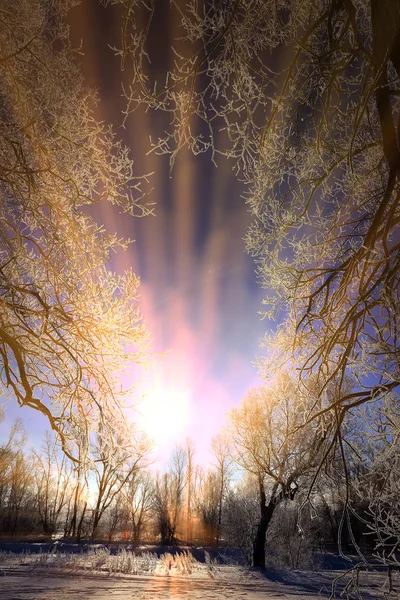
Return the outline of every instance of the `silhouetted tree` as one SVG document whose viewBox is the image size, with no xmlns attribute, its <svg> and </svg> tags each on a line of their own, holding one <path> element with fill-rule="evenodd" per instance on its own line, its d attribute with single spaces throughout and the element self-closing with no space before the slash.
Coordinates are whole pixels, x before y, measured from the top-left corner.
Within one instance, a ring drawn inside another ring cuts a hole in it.
<svg viewBox="0 0 400 600">
<path fill-rule="evenodd" d="M 182 507 L 184 498 L 183 494 L 185 485 L 186 454 L 184 448 L 178 447 L 174 450 L 171 458 L 169 470 L 162 474 L 158 473 L 155 481 L 154 500 L 154 507 L 158 529 L 163 544 L 172 545 L 176 540 L 176 532 L 178 521 Z"/>
<path fill-rule="evenodd" d="M 219 516 L 220 506 L 220 481 L 218 475 L 215 471 L 210 469 L 206 471 L 200 468 L 197 474 L 196 497 L 196 511 L 199 518 L 205 545 L 213 545 L 217 544 L 220 530 Z"/>
</svg>

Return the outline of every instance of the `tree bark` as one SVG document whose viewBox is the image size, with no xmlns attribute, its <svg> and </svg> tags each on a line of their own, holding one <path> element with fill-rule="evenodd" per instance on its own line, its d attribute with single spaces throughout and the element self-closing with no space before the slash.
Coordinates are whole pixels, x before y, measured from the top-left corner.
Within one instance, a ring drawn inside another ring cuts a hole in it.
<svg viewBox="0 0 400 600">
<path fill-rule="evenodd" d="M 397 173 L 400 168 L 400 155 L 395 122 L 392 109 L 387 72 L 389 58 L 392 62 L 399 76 L 400 74 L 400 8 L 397 0 L 371 0 L 372 38 L 372 44 L 374 63 L 374 70 L 377 77 L 377 86 L 375 92 L 376 101 L 381 125 L 384 154 L 392 171 Z"/>
<path fill-rule="evenodd" d="M 260 517 L 255 538 L 253 542 L 253 567 L 261 568 L 265 568 L 265 553 L 266 535 L 275 509 L 277 505 L 277 499 L 275 493 L 275 489 L 272 491 L 270 500 L 267 505 L 264 483 L 261 477 L 259 481 L 260 503 Z"/>
<path fill-rule="evenodd" d="M 253 567 L 265 568 L 265 554 L 266 534 L 276 506 L 276 503 L 271 499 L 268 505 L 264 506 L 262 512 L 260 520 L 257 528 L 257 532 L 253 544 Z"/>
<path fill-rule="evenodd" d="M 77 528 L 77 532 L 76 539 L 77 543 L 80 543 L 81 539 L 82 528 L 85 514 L 87 506 L 87 502 L 86 501 L 80 518 L 80 520 Z"/>
</svg>

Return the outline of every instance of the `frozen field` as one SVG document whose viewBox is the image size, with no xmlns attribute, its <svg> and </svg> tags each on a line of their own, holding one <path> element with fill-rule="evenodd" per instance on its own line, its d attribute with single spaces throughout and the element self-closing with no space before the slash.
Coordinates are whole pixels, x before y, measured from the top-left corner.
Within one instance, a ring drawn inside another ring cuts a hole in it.
<svg viewBox="0 0 400 600">
<path fill-rule="evenodd" d="M 223 600 L 314 600 L 331 597 L 333 579 L 342 573 L 324 571 L 316 573 L 308 571 L 269 571 L 262 573 L 231 565 L 200 564 L 187 554 L 180 558 L 164 555 L 159 558 L 152 554 L 135 557 L 126 552 L 118 556 L 111 556 L 94 551 L 91 556 L 51 555 L 16 555 L 0 553 L 0 600 L 52 600 L 73 599 L 80 600 L 116 598 L 142 600 Z M 385 574 L 362 573 L 360 588 L 361 596 L 357 596 L 351 586 L 343 593 L 345 585 L 351 582 L 350 576 L 340 578 L 334 598 L 362 598 L 366 600 L 388 599 L 393 600 L 399 598 L 398 593 L 384 594 L 387 589 Z"/>
<path fill-rule="evenodd" d="M 0 583 L 0 592 L 2 600 L 26 599 L 55 600 L 66 598 L 73 598 L 77 600 L 90 598 L 105 600 L 111 597 L 141 600 L 181 599 L 206 600 L 228 599 L 235 600 L 244 599 L 251 600 L 291 598 L 275 585 L 255 578 L 245 577 L 241 582 L 237 581 L 233 582 L 217 580 L 208 580 L 193 578 L 188 579 L 177 576 L 135 576 L 118 578 L 114 576 L 110 577 L 90 575 L 61 576 L 46 574 L 41 575 L 13 574 L 3 577 Z M 310 596 L 295 594 L 298 600 Z"/>
<path fill-rule="evenodd" d="M 0 583 L 0 596 L 2 600 L 60 600 L 69 598 L 79 600 L 105 600 L 111 597 L 124 599 L 147 600 L 186 600 L 217 600 L 221 599 L 240 600 L 315 600 L 319 598 L 329 598 L 331 578 L 320 574 L 311 578 L 312 586 L 296 585 L 295 581 L 290 584 L 274 582 L 252 573 L 229 578 L 211 579 L 207 580 L 193 577 L 185 578 L 177 575 L 167 576 L 110 576 L 91 574 L 60 574 L 47 572 L 25 573 L 12 572 L 2 577 Z M 371 600 L 383 597 L 375 581 L 373 586 L 362 597 Z M 350 594 L 349 598 L 357 597 Z M 335 597 L 340 598 L 339 592 Z"/>
</svg>

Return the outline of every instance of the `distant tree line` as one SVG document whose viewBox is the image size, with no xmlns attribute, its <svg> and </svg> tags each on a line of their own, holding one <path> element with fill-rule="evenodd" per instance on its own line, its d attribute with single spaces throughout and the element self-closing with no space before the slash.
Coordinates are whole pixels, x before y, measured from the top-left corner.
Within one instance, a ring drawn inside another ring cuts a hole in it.
<svg viewBox="0 0 400 600">
<path fill-rule="evenodd" d="M 257 565 L 275 562 L 295 567 L 310 566 L 318 554 L 335 548 L 338 540 L 344 553 L 396 551 L 396 535 L 390 515 L 395 506 L 387 483 L 393 432 L 385 413 L 388 408 L 379 403 L 380 432 L 367 431 L 364 421 L 355 418 L 345 433 L 342 441 L 346 446 L 347 462 L 343 464 L 340 447 L 330 449 L 331 457 L 328 463 L 325 456 L 329 443 L 329 421 L 321 431 L 300 427 L 304 413 L 318 398 L 318 388 L 306 398 L 301 398 L 292 378 L 285 372 L 271 385 L 251 390 L 238 408 L 231 411 L 228 428 L 212 441 L 213 459 L 208 469 L 196 464 L 194 443 L 188 439 L 183 446 L 176 447 L 162 472 L 149 468 L 149 446 L 144 444 L 121 451 L 119 445 L 109 445 L 99 434 L 93 441 L 88 461 L 79 463 L 66 457 L 54 435 L 47 434 L 41 450 L 26 451 L 26 433 L 19 421 L 14 424 L 5 443 L 0 447 L 0 527 L 3 535 L 21 536 L 30 535 L 60 536 L 78 541 L 98 539 L 107 541 L 150 542 L 165 545 L 182 545 L 232 546 L 241 550 L 248 564 Z M 387 535 L 384 541 L 381 535 L 382 525 L 386 525 Z M 361 453 L 369 459 L 360 462 Z"/>
</svg>

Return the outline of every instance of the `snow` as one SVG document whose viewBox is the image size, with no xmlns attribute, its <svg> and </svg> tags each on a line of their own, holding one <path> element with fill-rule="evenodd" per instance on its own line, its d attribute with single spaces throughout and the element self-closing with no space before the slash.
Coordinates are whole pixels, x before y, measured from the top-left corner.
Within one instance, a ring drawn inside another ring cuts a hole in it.
<svg viewBox="0 0 400 600">
<path fill-rule="evenodd" d="M 37 600 L 63 600 L 71 597 L 77 600 L 105 600 L 111 597 L 140 600 L 162 600 L 166 599 L 175 600 L 187 599 L 194 600 L 218 600 L 222 599 L 239 600 L 279 600 L 293 598 L 300 600 L 310 599 L 309 595 L 296 594 L 295 596 L 288 595 L 279 589 L 277 585 L 258 578 L 245 577 L 240 581 L 231 581 L 223 579 L 216 579 L 184 578 L 176 576 L 154 576 L 108 577 L 100 575 L 72 575 L 13 573 L 1 578 L 0 583 L 0 592 L 2 600 Z"/>
<path fill-rule="evenodd" d="M 50 554 L 28 555 L 0 553 L 0 600 L 65 600 L 69 598 L 76 600 L 107 600 L 111 598 L 146 600 L 314 600 L 330 598 L 333 580 L 339 577 L 335 598 L 358 598 L 351 588 L 352 574 L 341 571 L 306 571 L 271 569 L 264 572 L 252 570 L 236 565 L 221 565 L 211 561 L 206 564 L 199 563 L 188 553 L 178 559 L 167 553 L 158 558 L 155 554 L 147 553 L 136 557 L 127 551 L 113 556 L 103 550 L 89 554 L 71 555 L 54 553 Z M 360 590 L 362 600 L 398 600 L 398 593 L 382 594 L 387 586 L 385 573 L 360 572 Z M 340 595 L 347 583 L 350 596 Z"/>
<path fill-rule="evenodd" d="M 0 580 L 0 596 L 2 600 L 64 600 L 69 598 L 77 600 L 107 600 L 111 597 L 140 600 L 220 600 L 224 599 L 235 600 L 315 600 L 330 597 L 332 574 L 308 574 L 299 578 L 299 573 L 293 573 L 293 580 L 290 584 L 271 580 L 261 574 L 249 571 L 244 573 L 236 567 L 221 567 L 222 572 L 212 578 L 184 577 L 176 574 L 160 576 L 144 576 L 108 575 L 92 573 L 62 573 L 39 569 L 34 571 L 8 570 Z M 374 576 L 369 583 L 369 590 L 362 586 L 364 600 L 376 600 L 383 597 L 379 589 L 383 582 L 381 578 Z M 336 598 L 340 598 L 340 590 L 338 590 Z M 390 598 L 398 598 L 398 595 L 391 595 Z"/>
</svg>

